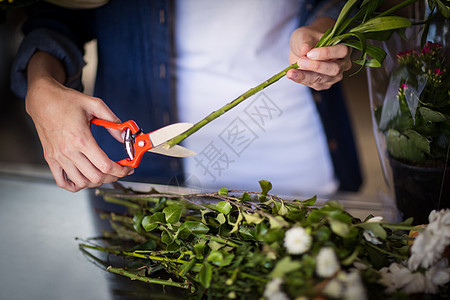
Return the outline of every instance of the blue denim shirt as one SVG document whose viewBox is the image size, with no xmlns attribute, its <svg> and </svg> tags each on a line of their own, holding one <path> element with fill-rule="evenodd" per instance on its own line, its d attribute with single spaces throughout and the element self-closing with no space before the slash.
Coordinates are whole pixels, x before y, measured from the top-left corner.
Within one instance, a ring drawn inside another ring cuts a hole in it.
<svg viewBox="0 0 450 300">
<path fill-rule="evenodd" d="M 66 67 L 67 79 L 66 86 L 82 91 L 81 72 L 84 65 L 83 56 L 83 45 L 90 40 L 97 39 L 98 55 L 98 67 L 94 95 L 102 99 L 122 121 L 135 120 L 145 133 L 177 121 L 172 73 L 172 1 L 162 0 L 153 1 L 141 0 L 111 0 L 108 4 L 96 9 L 83 10 L 63 9 L 50 4 L 42 3 L 30 6 L 27 10 L 29 17 L 23 27 L 25 37 L 18 51 L 11 75 L 12 89 L 20 98 L 25 98 L 27 88 L 26 71 L 27 64 L 32 55 L 38 50 L 50 53 L 62 61 Z M 125 179 L 165 184 L 173 184 L 182 179 L 182 160 L 148 152 L 134 174 Z M 123 147 L 108 134 L 104 128 L 92 126 L 92 130 L 99 145 L 114 161 L 126 157 Z M 323 1 L 305 0 L 303 13 L 301 17 L 302 22 L 307 23 L 314 16 L 320 15 L 336 17 L 341 6 L 327 7 L 331 1 Z"/>
</svg>

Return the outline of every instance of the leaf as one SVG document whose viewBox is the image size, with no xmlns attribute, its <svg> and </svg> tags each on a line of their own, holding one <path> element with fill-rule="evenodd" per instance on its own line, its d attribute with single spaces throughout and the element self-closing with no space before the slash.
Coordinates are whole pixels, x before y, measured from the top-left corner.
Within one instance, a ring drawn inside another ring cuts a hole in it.
<svg viewBox="0 0 450 300">
<path fill-rule="evenodd" d="M 339 202 L 335 200 L 330 200 L 326 202 L 326 206 L 328 206 L 332 208 L 335 208 L 341 211 L 345 210 L 344 209 L 344 206 Z"/>
<path fill-rule="evenodd" d="M 267 196 L 269 191 L 272 189 L 272 185 L 270 181 L 264 180 L 260 180 L 259 183 L 262 191 L 261 194 L 263 196 Z"/>
<path fill-rule="evenodd" d="M 185 221 L 179 228 L 177 232 L 177 237 L 185 239 L 189 237 L 192 233 L 193 235 L 200 234 L 205 234 L 210 230 L 207 226 L 200 222 L 194 221 Z"/>
<path fill-rule="evenodd" d="M 243 217 L 242 213 L 240 209 L 238 209 L 238 214 L 239 212 L 237 219 L 235 223 L 230 222 L 230 218 L 228 218 L 228 223 L 233 226 L 232 230 L 228 233 L 231 234 L 238 231 L 240 223 L 242 222 L 243 218 Z"/>
<path fill-rule="evenodd" d="M 216 208 L 219 212 L 225 214 L 223 215 L 228 215 L 230 212 L 232 208 L 231 204 L 230 203 L 226 201 L 222 201 L 222 202 L 217 203 Z"/>
<path fill-rule="evenodd" d="M 447 120 L 447 117 L 443 114 L 437 111 L 435 111 L 426 107 L 421 107 L 418 109 L 425 121 L 436 122 L 441 122 Z"/>
<path fill-rule="evenodd" d="M 278 261 L 271 273 L 269 275 L 270 278 L 282 278 L 287 274 L 291 272 L 295 271 L 301 268 L 302 264 L 301 265 L 300 261 L 292 260 L 290 256 L 286 256 Z"/>
<path fill-rule="evenodd" d="M 440 12 L 445 18 L 450 18 L 450 11 L 448 6 L 447 6 L 439 0 L 435 0 L 435 1 Z"/>
<path fill-rule="evenodd" d="M 173 204 L 168 206 L 163 209 L 163 212 L 165 216 L 166 222 L 170 224 L 174 224 L 178 222 L 180 219 L 182 211 L 182 206 L 177 204 Z"/>
<path fill-rule="evenodd" d="M 208 256 L 207 261 L 210 262 L 215 265 L 220 267 L 224 267 L 230 265 L 233 260 L 235 255 L 232 253 L 228 253 L 224 251 L 211 251 L 209 255 Z"/>
<path fill-rule="evenodd" d="M 406 136 L 402 134 L 398 131 L 394 129 L 389 129 L 387 133 L 387 137 L 386 142 L 388 152 L 394 157 L 400 159 L 405 159 L 409 161 L 413 161 L 418 162 L 423 161 L 425 158 L 424 152 L 423 152 L 415 145 L 413 141 Z"/>
<path fill-rule="evenodd" d="M 333 232 L 338 235 L 342 237 L 346 237 L 349 234 L 350 230 L 350 226 L 347 224 L 343 222 L 337 220 L 331 219 L 329 219 L 330 225 Z"/>
<path fill-rule="evenodd" d="M 241 226 L 239 229 L 239 233 L 244 240 L 246 241 L 255 240 L 255 230 L 247 227 Z"/>
<path fill-rule="evenodd" d="M 133 220 L 133 227 L 136 231 L 136 232 L 140 233 L 142 232 L 142 228 L 141 223 L 144 216 L 142 213 L 138 213 L 134 215 Z"/>
<path fill-rule="evenodd" d="M 223 196 L 227 196 L 228 194 L 228 190 L 225 188 L 221 188 L 218 192 L 219 195 Z"/>
<path fill-rule="evenodd" d="M 317 197 L 315 196 L 311 198 L 306 200 L 300 201 L 301 204 L 305 206 L 313 206 L 317 200 Z"/>
<path fill-rule="evenodd" d="M 360 223 L 362 224 L 358 224 L 358 226 L 370 231 L 377 237 L 384 240 L 387 238 L 387 233 L 380 223 Z"/>
<path fill-rule="evenodd" d="M 164 214 L 161 212 L 157 212 L 150 216 L 146 216 L 142 219 L 142 223 L 141 223 L 143 227 L 146 231 L 151 231 L 158 227 L 159 224 L 165 224 L 166 222 Z"/>
<path fill-rule="evenodd" d="M 288 210 L 285 205 L 284 202 L 281 202 L 280 209 L 279 207 L 278 214 L 281 216 L 285 216 L 288 212 Z"/>
<path fill-rule="evenodd" d="M 161 233 L 161 241 L 167 245 L 169 245 L 173 243 L 175 238 L 173 234 L 165 230 Z"/>
<path fill-rule="evenodd" d="M 226 218 L 224 214 L 223 213 L 219 213 L 216 218 L 216 219 L 219 223 L 221 225 L 225 223 L 226 222 Z"/>
<path fill-rule="evenodd" d="M 428 154 L 430 154 L 430 142 L 427 138 L 416 131 L 412 130 L 406 130 L 404 133 L 417 148 L 424 152 Z"/>
<path fill-rule="evenodd" d="M 209 289 L 210 285 L 212 278 L 212 267 L 209 263 L 205 262 L 204 262 L 202 266 L 198 275 L 198 280 L 203 287 L 207 289 L 208 287 Z"/>
<path fill-rule="evenodd" d="M 209 241 L 208 244 L 209 248 L 214 251 L 217 250 L 222 249 L 220 248 L 224 247 L 224 244 L 214 241 Z"/>
<path fill-rule="evenodd" d="M 355 32 L 363 33 L 384 31 L 396 29 L 400 28 L 409 27 L 412 25 L 410 20 L 406 18 L 397 16 L 385 16 L 381 17 L 376 17 L 365 22 L 360 25 L 353 28 L 348 33 L 357 33 Z"/>
<path fill-rule="evenodd" d="M 203 259 L 203 256 L 204 250 L 206 247 L 206 245 L 202 243 L 198 243 L 194 245 L 194 250 L 195 258 L 201 260 L 199 259 Z"/>
<path fill-rule="evenodd" d="M 243 212 L 243 217 L 244 215 L 245 221 L 249 224 L 257 224 L 261 223 L 264 219 L 257 213 L 247 213 Z"/>
<path fill-rule="evenodd" d="M 269 221 L 271 230 L 272 229 L 277 229 L 282 228 L 282 227 L 287 225 L 283 218 L 284 217 L 278 216 L 269 216 Z"/>
<path fill-rule="evenodd" d="M 343 7 L 330 34 L 332 38 L 336 32 L 341 32 L 345 31 L 346 28 L 342 28 L 342 24 L 345 24 L 345 22 L 348 18 L 350 14 L 354 9 L 359 1 L 360 0 L 350 0 L 346 2 L 346 3 Z"/>
<path fill-rule="evenodd" d="M 366 45 L 366 49 L 365 50 L 367 54 L 373 58 L 373 60 L 369 59 L 365 62 L 365 66 L 374 67 L 380 67 L 384 60 L 386 56 L 386 52 L 380 48 L 372 45 Z M 344 44 L 351 47 L 356 49 L 362 51 L 360 44 L 352 41 L 348 41 L 343 43 Z M 357 61 L 354 62 L 358 63 Z"/>
</svg>

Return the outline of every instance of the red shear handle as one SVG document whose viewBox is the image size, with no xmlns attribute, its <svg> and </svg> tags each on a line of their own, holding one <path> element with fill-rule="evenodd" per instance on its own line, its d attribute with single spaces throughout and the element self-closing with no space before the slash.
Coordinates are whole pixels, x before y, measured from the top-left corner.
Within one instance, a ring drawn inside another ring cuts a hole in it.
<svg viewBox="0 0 450 300">
<path fill-rule="evenodd" d="M 94 118 L 90 123 L 93 124 L 104 127 L 118 130 L 123 131 L 129 128 L 133 135 L 139 132 L 140 130 L 139 126 L 135 122 L 131 120 L 121 123 L 116 123 L 96 118 Z M 138 155 L 134 156 L 133 159 L 127 158 L 121 160 L 116 162 L 122 166 L 126 166 L 136 168 L 139 164 L 142 158 L 143 153 L 138 152 Z M 129 147 L 134 147 L 134 144 L 130 142 Z"/>
<path fill-rule="evenodd" d="M 140 130 L 138 125 L 133 121 L 131 120 L 121 123 L 116 123 L 96 118 L 95 118 L 90 122 L 93 124 L 104 127 L 123 131 L 128 128 L 130 129 L 133 134 L 135 134 Z"/>
</svg>

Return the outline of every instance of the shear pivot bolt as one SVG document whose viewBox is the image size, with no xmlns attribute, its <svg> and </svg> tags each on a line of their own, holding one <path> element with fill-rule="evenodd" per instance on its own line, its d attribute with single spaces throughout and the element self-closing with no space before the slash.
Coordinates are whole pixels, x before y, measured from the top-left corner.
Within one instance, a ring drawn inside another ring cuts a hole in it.
<svg viewBox="0 0 450 300">
<path fill-rule="evenodd" d="M 139 141 L 138 144 L 139 147 L 144 147 L 145 146 L 145 142 L 143 141 Z"/>
</svg>

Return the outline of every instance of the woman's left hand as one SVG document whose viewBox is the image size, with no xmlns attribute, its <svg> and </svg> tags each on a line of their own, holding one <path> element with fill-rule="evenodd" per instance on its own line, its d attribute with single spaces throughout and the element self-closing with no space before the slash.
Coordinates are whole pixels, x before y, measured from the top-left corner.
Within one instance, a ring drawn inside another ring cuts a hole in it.
<svg viewBox="0 0 450 300">
<path fill-rule="evenodd" d="M 343 73 L 351 68 L 352 64 L 350 57 L 351 55 L 351 48 L 345 45 L 340 44 L 335 46 L 327 47 L 314 48 L 326 29 L 333 25 L 334 21 L 330 18 L 320 18 L 310 26 L 299 27 L 291 36 L 289 59 L 289 64 L 297 63 L 300 68 L 289 70 L 286 76 L 290 79 L 298 83 L 306 85 L 316 90 L 323 90 L 328 89 L 334 84 L 343 79 Z"/>
</svg>

